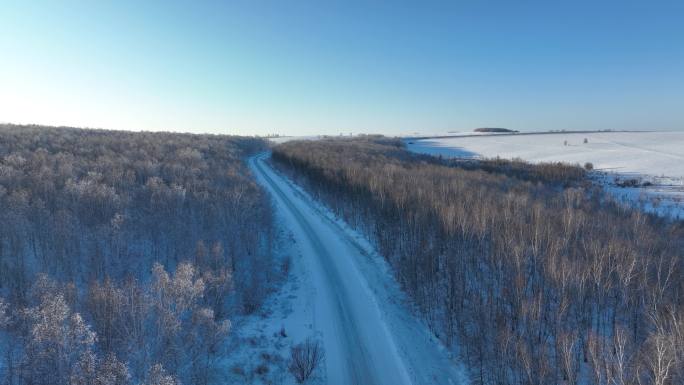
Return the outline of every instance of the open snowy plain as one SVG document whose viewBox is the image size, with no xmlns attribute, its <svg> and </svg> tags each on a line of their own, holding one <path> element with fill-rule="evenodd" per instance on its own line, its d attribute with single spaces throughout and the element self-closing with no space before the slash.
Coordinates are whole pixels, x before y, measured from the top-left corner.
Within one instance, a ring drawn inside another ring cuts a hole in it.
<svg viewBox="0 0 684 385">
<path fill-rule="evenodd" d="M 449 157 L 488 158 L 498 157 L 510 159 L 517 158 L 532 162 L 562 162 L 583 165 L 588 162 L 593 164 L 595 179 L 604 184 L 620 200 L 638 204 L 648 211 L 675 218 L 684 218 L 684 132 L 608 132 L 570 133 L 555 132 L 549 133 L 501 134 L 415 139 L 406 139 L 408 148 L 415 152 Z"/>
</svg>

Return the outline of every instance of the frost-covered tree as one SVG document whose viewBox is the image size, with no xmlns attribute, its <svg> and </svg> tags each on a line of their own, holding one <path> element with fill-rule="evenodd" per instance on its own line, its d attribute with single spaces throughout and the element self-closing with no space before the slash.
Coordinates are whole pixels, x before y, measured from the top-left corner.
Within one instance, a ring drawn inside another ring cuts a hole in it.
<svg viewBox="0 0 684 385">
<path fill-rule="evenodd" d="M 10 305 L 4 298 L 0 297 L 0 331 L 5 330 L 9 325 L 11 320 L 10 311 Z"/>
<path fill-rule="evenodd" d="M 207 383 L 220 352 L 221 345 L 230 330 L 230 324 L 227 320 L 221 321 L 216 320 L 213 310 L 201 306 L 206 285 L 192 264 L 182 262 L 171 277 L 160 264 L 156 264 L 153 269 L 153 280 L 151 288 L 151 294 L 154 311 L 155 329 L 155 357 L 162 362 L 166 368 L 174 368 L 174 373 L 191 378 L 196 383 Z"/>
<path fill-rule="evenodd" d="M 75 383 L 143 383 L 154 364 L 161 363 L 167 373 L 185 383 L 206 383 L 213 380 L 218 361 L 227 353 L 221 347 L 229 329 L 228 315 L 245 310 L 244 297 L 257 307 L 267 292 L 271 256 L 272 236 L 271 206 L 265 192 L 257 186 L 243 159 L 247 156 L 266 147 L 266 142 L 258 138 L 162 133 L 141 133 L 0 124 L 0 298 L 0 322 L 1 382 L 10 384 Z M 233 285 L 233 276 L 247 277 L 255 285 Z"/>
<path fill-rule="evenodd" d="M 209 135 L 193 135 L 162 133 L 141 133 L 24 126 L 0 125 L 0 233 L 0 289 L 12 291 L 8 297 L 24 297 L 36 273 L 43 272 L 57 278 L 72 281 L 80 286 L 108 277 L 118 281 L 130 275 L 145 280 L 155 260 L 172 270 L 181 261 L 192 257 L 197 242 L 222 245 L 222 263 L 244 258 L 270 259 L 271 231 L 270 207 L 266 194 L 256 184 L 243 161 L 245 156 L 266 146 L 262 139 Z M 196 263 L 199 270 L 205 272 L 205 263 Z M 214 308 L 219 314 L 227 310 Z"/>
<path fill-rule="evenodd" d="M 194 311 L 191 322 L 192 337 L 186 345 L 185 359 L 189 364 L 190 376 L 191 382 L 195 384 L 206 384 L 210 383 L 216 371 L 217 365 L 225 348 L 223 344 L 230 330 L 231 325 L 229 320 L 216 321 L 213 310 L 208 308 L 200 308 Z"/>
<path fill-rule="evenodd" d="M 125 364 L 118 360 L 114 354 L 109 354 L 104 360 L 100 360 L 92 351 L 87 351 L 82 354 L 81 358 L 76 364 L 72 372 L 69 385 L 128 385 L 132 383 L 130 374 Z"/>
<path fill-rule="evenodd" d="M 82 355 L 92 349 L 97 336 L 85 322 L 80 314 L 72 311 L 61 293 L 56 293 L 52 295 L 43 295 L 38 306 L 27 308 L 24 312 L 24 316 L 28 324 L 29 333 L 25 347 L 25 355 L 23 363 L 23 373 L 28 382 L 38 384 L 62 384 L 68 382 L 71 371 Z"/>
<path fill-rule="evenodd" d="M 144 385 L 181 385 L 181 382 L 176 379 L 173 375 L 168 374 L 164 368 L 161 364 L 156 364 L 152 366 L 148 374 Z"/>
</svg>

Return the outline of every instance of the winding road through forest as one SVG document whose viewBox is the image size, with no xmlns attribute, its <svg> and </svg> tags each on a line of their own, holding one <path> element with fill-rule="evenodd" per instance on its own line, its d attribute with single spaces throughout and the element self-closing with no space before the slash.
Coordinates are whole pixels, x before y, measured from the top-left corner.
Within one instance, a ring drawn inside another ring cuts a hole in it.
<svg viewBox="0 0 684 385">
<path fill-rule="evenodd" d="M 315 296 L 313 303 L 313 329 L 322 339 L 326 354 L 325 375 L 329 384 L 399 385 L 404 384 L 461 384 L 466 382 L 463 372 L 420 322 L 405 309 L 405 302 L 384 261 L 371 257 L 367 245 L 314 204 L 311 199 L 288 180 L 272 169 L 266 161 L 270 154 L 264 153 L 249 159 L 249 163 L 258 180 L 272 195 L 279 215 L 285 226 L 291 232 L 302 255 L 301 262 L 310 276 Z"/>
</svg>

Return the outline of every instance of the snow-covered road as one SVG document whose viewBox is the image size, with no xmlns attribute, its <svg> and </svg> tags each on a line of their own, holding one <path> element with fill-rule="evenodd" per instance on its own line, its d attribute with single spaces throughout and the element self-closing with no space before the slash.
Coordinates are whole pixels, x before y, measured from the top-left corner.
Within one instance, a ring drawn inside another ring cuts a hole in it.
<svg viewBox="0 0 684 385">
<path fill-rule="evenodd" d="M 406 311 L 403 295 L 389 273 L 389 269 L 366 242 L 357 234 L 334 218 L 289 181 L 271 168 L 264 160 L 268 158 L 268 153 L 250 159 L 250 165 L 259 180 L 272 195 L 285 226 L 291 231 L 302 256 L 300 260 L 312 286 L 313 331 L 321 336 L 326 352 L 325 376 L 329 384 L 460 384 L 465 382 L 463 373 L 449 357 L 447 352 L 430 335 L 423 324 Z"/>
</svg>

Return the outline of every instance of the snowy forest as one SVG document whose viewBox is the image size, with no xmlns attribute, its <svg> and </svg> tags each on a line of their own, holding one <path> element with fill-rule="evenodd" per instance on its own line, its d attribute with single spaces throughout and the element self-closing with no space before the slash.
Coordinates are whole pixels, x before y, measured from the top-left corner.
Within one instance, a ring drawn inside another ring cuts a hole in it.
<svg viewBox="0 0 684 385">
<path fill-rule="evenodd" d="M 450 160 L 407 152 L 402 140 L 371 136 L 361 138 L 287 142 L 273 147 L 270 163 L 368 239 L 410 300 L 411 309 L 464 365 L 473 384 L 672 385 L 684 383 L 684 222 L 661 218 L 618 203 L 587 177 L 587 168 L 559 163 L 530 164 L 519 160 Z M 254 315 L 277 289 L 284 274 L 278 255 L 280 226 L 273 201 L 245 162 L 250 156 L 267 151 L 270 144 L 259 138 L 214 135 L 132 132 L 29 126 L 0 125 L 0 383 L 10 385 L 164 385 L 224 383 L 231 352 L 228 345 L 235 317 Z M 291 347 L 290 358 L 279 357 L 298 383 L 305 383 L 322 363 L 326 347 L 313 340 Z M 284 341 L 289 331 L 277 325 L 279 340 Z M 275 351 L 285 352 L 289 346 L 282 342 Z M 270 368 L 257 365 L 264 374 Z"/>
<path fill-rule="evenodd" d="M 361 230 L 377 248 L 436 336 L 460 355 L 474 384 L 597 384 L 640 384 L 671 385 L 684 383 L 684 227 L 682 222 L 669 222 L 614 202 L 601 188 L 587 182 L 583 168 L 559 164 L 532 165 L 521 161 L 451 161 L 408 153 L 400 140 L 370 137 L 364 139 L 346 140 L 292 141 L 273 148 L 273 163 L 354 227 Z"/>
<path fill-rule="evenodd" d="M 248 314 L 258 307 L 269 291 L 273 235 L 270 200 L 254 181 L 244 163 L 244 157 L 267 148 L 264 140 L 246 137 L 160 133 L 144 133 L 31 126 L 0 125 L 0 350 L 0 384 L 22 384 L 208 384 L 216 382 L 217 369 L 225 354 L 223 342 L 231 329 L 231 314 Z"/>
</svg>

